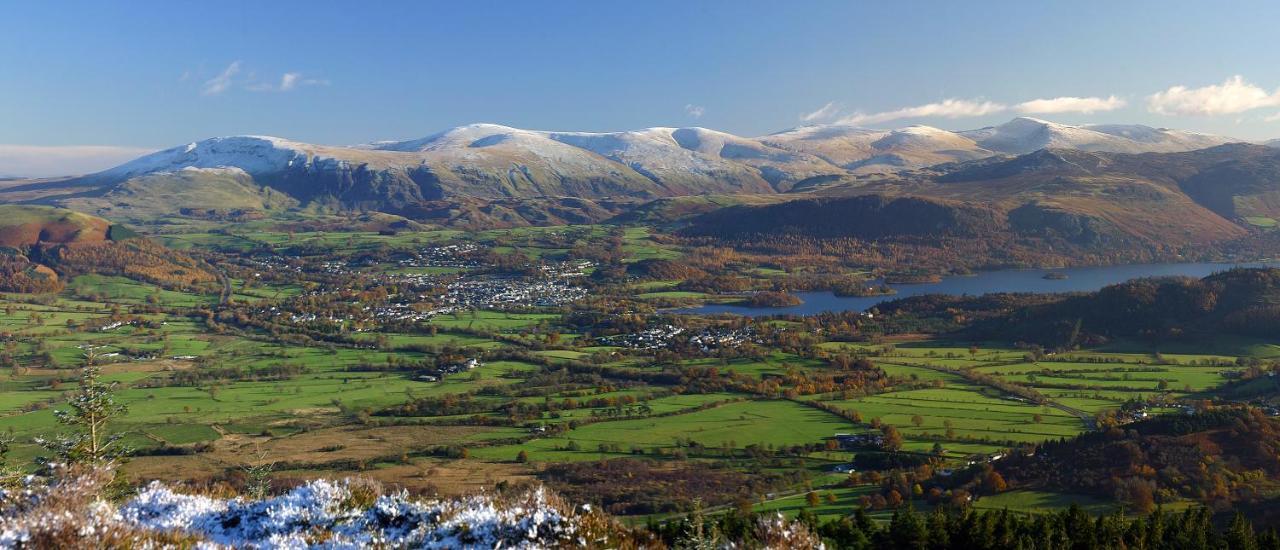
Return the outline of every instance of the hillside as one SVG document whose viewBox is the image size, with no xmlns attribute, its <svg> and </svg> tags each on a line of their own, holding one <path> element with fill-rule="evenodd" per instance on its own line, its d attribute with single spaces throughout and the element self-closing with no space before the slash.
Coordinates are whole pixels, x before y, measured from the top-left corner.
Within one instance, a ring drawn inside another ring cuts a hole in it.
<svg viewBox="0 0 1280 550">
<path fill-rule="evenodd" d="M 1120 254 L 1133 259 L 1180 261 L 1190 258 L 1256 257 L 1274 254 L 1277 248 L 1269 230 L 1280 217 L 1280 150 L 1257 145 L 1229 144 L 1189 152 L 1128 154 L 1092 152 L 1069 149 L 1043 149 L 1016 157 L 995 157 L 876 177 L 842 177 L 798 186 L 806 192 L 793 192 L 767 204 L 737 205 L 720 211 L 691 210 L 683 220 L 686 234 L 742 242 L 762 237 L 779 238 L 856 239 L 861 241 L 976 237 L 1036 248 L 1040 255 L 1059 257 L 1076 264 L 1085 256 Z M 961 211 L 985 210 L 982 223 L 954 221 Z M 916 217 L 919 227 L 904 229 L 900 216 Z M 894 206 L 887 210 L 880 206 L 867 210 L 869 204 Z M 1011 265 L 1038 265 L 1021 260 Z M 878 199 L 853 200 L 860 195 Z"/>
<path fill-rule="evenodd" d="M 57 244 L 95 242 L 106 241 L 110 238 L 112 223 L 104 219 L 64 209 L 39 206 L 0 205 L 0 246 L 13 248 L 41 244 Z"/>
<path fill-rule="evenodd" d="M 1276 459 L 1280 444 L 1280 423 L 1255 409 L 1224 409 L 1193 415 L 1168 415 L 1106 430 L 1084 434 L 1071 440 L 1041 444 L 1034 454 L 1016 454 L 994 463 L 994 468 L 1011 487 L 1063 490 L 1118 499 L 1140 513 L 1150 512 L 1154 505 L 1188 499 L 1220 509 L 1266 501 L 1280 482 L 1280 462 Z"/>
<path fill-rule="evenodd" d="M 188 288 L 215 285 L 216 276 L 194 259 L 139 236 L 128 228 L 97 217 L 64 209 L 41 206 L 0 205 L 0 291 L 28 293 L 52 292 L 63 288 L 64 280 L 72 276 L 91 273 L 120 275 L 169 287 Z"/>
<path fill-rule="evenodd" d="M 749 205 L 731 206 L 698 216 L 684 232 L 688 235 L 726 237 L 749 235 L 754 233 L 773 235 L 802 235 L 823 238 L 852 236 L 868 240 L 899 237 L 980 237 L 1007 230 L 1007 225 L 996 210 L 957 202 L 915 197 L 888 197 L 881 195 L 861 195 L 856 197 L 810 198 L 763 206 Z"/>
<path fill-rule="evenodd" d="M 1280 269 L 1233 269 L 1201 279 L 1181 278 L 1138 279 L 1107 287 L 1097 292 L 1067 297 L 1059 301 L 1016 309 L 1007 315 L 977 324 L 967 333 L 978 339 L 992 337 L 1038 343 L 1053 347 L 1100 344 L 1117 339 L 1138 339 L 1156 342 L 1210 337 L 1217 334 L 1269 337 L 1280 332 Z"/>
</svg>

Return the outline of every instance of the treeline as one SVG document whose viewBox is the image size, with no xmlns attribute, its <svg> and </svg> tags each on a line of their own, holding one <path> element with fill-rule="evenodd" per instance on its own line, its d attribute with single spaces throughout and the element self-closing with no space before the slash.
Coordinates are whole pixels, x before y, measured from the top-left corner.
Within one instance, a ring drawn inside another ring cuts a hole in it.
<svg viewBox="0 0 1280 550">
<path fill-rule="evenodd" d="M 65 283 L 53 271 L 46 267 L 32 262 L 26 257 L 14 251 L 0 251 L 0 291 L 30 294 L 59 292 L 65 287 Z"/>
<path fill-rule="evenodd" d="M 238 365 L 230 366 L 204 366 L 192 369 L 175 371 L 170 377 L 168 381 L 170 385 L 181 386 L 198 386 L 214 383 L 249 381 L 285 381 L 293 378 L 308 371 L 307 367 L 299 364 L 285 363 L 279 363 L 256 368 L 247 369 Z"/>
<path fill-rule="evenodd" d="M 1280 422 L 1253 408 L 1214 409 L 1195 415 L 1168 415 L 1078 436 L 1072 439 L 1043 443 L 1030 452 L 1016 452 L 991 464 L 1013 488 L 1043 489 L 1093 495 L 1121 501 L 1134 510 L 1146 513 L 1160 504 L 1190 499 L 1221 510 L 1266 500 L 1280 484 Z M 951 477 L 953 488 L 970 487 L 980 482 L 981 470 Z"/>
<path fill-rule="evenodd" d="M 1207 509 L 1199 508 L 1176 513 L 1158 511 L 1132 520 L 1118 513 L 1096 517 L 1075 506 L 1063 511 L 1027 516 L 1004 510 L 981 511 L 970 508 L 959 509 L 940 507 L 926 514 L 907 508 L 897 511 L 887 523 L 876 523 L 861 508 L 845 518 L 820 522 L 811 510 L 802 510 L 798 519 L 832 548 L 854 550 L 1007 550 L 1011 549 L 1134 550 L 1280 550 L 1280 537 L 1274 529 L 1258 532 L 1248 520 L 1238 514 L 1221 528 Z M 671 547 L 710 547 L 715 546 L 760 547 L 767 535 L 754 527 L 758 524 L 756 515 L 738 509 L 714 518 L 694 513 L 681 520 L 659 525 L 650 523 L 649 530 Z"/>
<path fill-rule="evenodd" d="M 185 290 L 213 291 L 217 289 L 217 277 L 193 258 L 147 239 L 130 239 L 122 242 L 74 243 L 47 247 L 43 246 L 33 247 L 31 251 L 32 260 L 49 265 L 70 276 L 86 273 L 118 275 L 151 283 L 164 287 Z"/>
</svg>

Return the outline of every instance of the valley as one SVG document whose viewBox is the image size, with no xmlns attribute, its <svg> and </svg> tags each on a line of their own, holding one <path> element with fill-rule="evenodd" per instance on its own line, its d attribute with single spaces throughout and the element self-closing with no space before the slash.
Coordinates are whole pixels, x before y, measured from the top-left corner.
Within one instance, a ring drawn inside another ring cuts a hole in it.
<svg viewBox="0 0 1280 550">
<path fill-rule="evenodd" d="M 87 387 L 101 387 L 120 409 L 109 425 L 120 482 L 136 487 L 154 481 L 220 491 L 286 495 L 347 475 L 411 494 L 454 500 L 485 491 L 512 495 L 542 487 L 607 515 L 616 532 L 675 544 L 697 525 L 728 533 L 743 521 L 775 514 L 848 547 L 889 532 L 917 511 L 942 522 L 958 513 L 1016 514 L 1032 523 L 1089 514 L 1136 522 L 1161 509 L 1207 526 L 1238 509 L 1265 525 L 1267 504 L 1280 497 L 1277 371 L 1280 365 L 1278 201 L 1280 149 L 1146 127 L 1075 127 L 1022 118 L 997 127 L 955 133 L 915 126 L 886 132 L 827 124 L 749 139 L 698 128 L 661 128 L 622 133 L 537 132 L 475 124 L 417 140 L 333 148 L 253 135 L 193 142 L 84 177 L 0 181 L 0 243 L 4 248 L 0 293 L 0 448 L 16 472 L 38 471 L 53 459 L 68 400 Z M 1132 458 L 1110 470 L 1104 457 L 1123 452 Z"/>
<path fill-rule="evenodd" d="M 1054 326 L 1011 331 L 998 325 L 1029 307 L 1066 307 L 1076 294 L 916 294 L 878 296 L 874 315 L 855 310 L 790 314 L 787 309 L 753 308 L 751 317 L 672 307 L 739 302 L 751 292 L 875 286 L 888 269 L 777 258 L 770 261 L 641 225 L 573 225 L 464 231 L 386 215 L 345 218 L 297 213 L 229 225 L 202 219 L 141 227 L 140 245 L 211 271 L 202 285 L 118 270 L 58 266 L 64 286 L 54 292 L 4 294 L 0 328 L 5 340 L 0 425 L 12 438 L 9 461 L 27 462 L 47 452 L 33 441 L 58 425 L 53 415 L 84 364 L 97 365 L 128 413 L 113 425 L 127 450 L 120 470 L 133 481 L 157 479 L 213 486 L 242 486 L 244 468 L 269 467 L 273 482 L 286 487 L 309 479 L 355 474 L 424 494 L 459 495 L 483 488 L 542 482 L 577 501 L 592 503 L 631 523 L 678 521 L 692 511 L 777 510 L 835 522 L 856 507 L 885 522 L 906 502 L 922 511 L 962 503 L 1042 514 L 1077 503 L 1099 512 L 1142 509 L 1144 502 L 1113 500 L 1088 487 L 1053 485 L 1007 476 L 1002 489 L 983 486 L 983 469 L 1040 445 L 1168 414 L 1193 412 L 1218 399 L 1273 407 L 1274 388 L 1241 389 L 1242 381 L 1263 384 L 1280 347 L 1266 332 L 1236 333 L 1213 327 L 1157 334 L 1113 332 L 1061 344 Z M 1067 282 L 1091 289 L 1139 275 L 1210 274 L 1230 267 L 1209 264 L 1100 271 L 1071 271 L 1064 282 L 1037 278 L 1039 291 Z M 1172 510 L 1208 504 L 1190 491 L 1153 500 Z M 1268 300 L 1276 286 L 1268 282 L 1231 300 Z M 1270 498 L 1269 481 L 1258 494 L 1239 498 Z"/>
</svg>

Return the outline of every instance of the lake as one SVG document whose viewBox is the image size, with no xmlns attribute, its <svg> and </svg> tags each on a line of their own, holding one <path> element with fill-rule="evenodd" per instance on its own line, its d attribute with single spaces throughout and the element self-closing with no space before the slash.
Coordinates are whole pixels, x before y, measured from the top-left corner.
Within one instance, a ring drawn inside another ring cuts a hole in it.
<svg viewBox="0 0 1280 550">
<path fill-rule="evenodd" d="M 772 308 L 755 308 L 737 305 L 713 304 L 672 310 L 677 313 L 709 314 L 730 313 L 751 316 L 780 315 L 810 315 L 830 311 L 863 311 L 885 301 L 926 294 L 973 295 L 1001 292 L 1030 292 L 1037 293 L 1091 291 L 1135 278 L 1161 276 L 1187 276 L 1199 278 L 1234 267 L 1257 267 L 1276 266 L 1280 263 L 1195 263 L 1147 264 L 1051 269 L 1023 269 L 982 272 L 971 276 L 949 277 L 934 283 L 890 285 L 898 292 L 892 296 L 838 297 L 829 291 L 799 292 L 793 293 L 805 302 L 795 306 Z M 1067 275 L 1066 279 L 1045 279 L 1045 274 L 1051 272 Z"/>
</svg>

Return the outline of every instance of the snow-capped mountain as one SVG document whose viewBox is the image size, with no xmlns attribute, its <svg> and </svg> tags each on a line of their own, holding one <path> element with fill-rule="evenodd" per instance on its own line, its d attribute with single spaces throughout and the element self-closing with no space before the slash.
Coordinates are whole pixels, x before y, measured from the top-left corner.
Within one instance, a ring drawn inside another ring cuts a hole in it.
<svg viewBox="0 0 1280 550">
<path fill-rule="evenodd" d="M 766 193 L 784 189 L 796 180 L 815 175 L 838 173 L 840 169 L 809 155 L 772 148 L 753 140 L 702 128 L 652 128 L 636 131 L 603 133 L 531 131 L 491 124 L 477 124 L 457 128 L 421 139 L 373 145 L 378 150 L 422 153 L 429 163 L 448 169 L 505 169 L 514 162 L 522 166 L 534 166 L 546 171 L 606 171 L 601 177 L 642 178 L 659 187 L 653 191 L 658 195 L 694 194 L 707 191 L 707 180 L 724 182 L 744 191 Z"/>
<path fill-rule="evenodd" d="M 314 204 L 401 211 L 442 199 L 639 199 L 715 194 L 774 194 L 846 177 L 893 172 L 1053 148 L 1126 153 L 1185 151 L 1226 143 L 1228 138 L 1134 125 L 1069 126 L 1036 119 L 1019 118 L 998 126 L 958 133 L 922 125 L 895 129 L 871 129 L 839 124 L 805 126 L 753 139 L 709 129 L 659 127 L 623 132 L 534 131 L 493 124 L 473 124 L 406 141 L 384 141 L 354 146 L 316 145 L 267 136 L 239 136 L 207 139 L 157 152 L 102 172 L 70 180 L 74 186 L 92 185 L 100 189 L 97 194 L 74 193 L 84 208 L 103 213 L 126 204 L 157 211 L 165 208 L 256 210 Z"/>
<path fill-rule="evenodd" d="M 1201 149 L 1238 141 L 1228 137 L 1164 128 L 1158 128 L 1142 125 L 1109 125 L 1097 124 L 1082 126 L 1086 129 L 1128 139 L 1128 140 L 1149 146 L 1152 149 L 1142 152 L 1176 152 Z"/>
<path fill-rule="evenodd" d="M 817 176 L 896 171 L 1005 154 L 1021 154 L 1044 148 L 1061 148 L 1103 152 L 1170 152 L 1197 149 L 1234 141 L 1223 137 L 1136 125 L 1071 126 L 1030 118 L 1018 118 L 999 126 L 956 132 L 920 125 L 890 130 L 870 129 L 838 124 L 805 126 L 757 138 L 747 138 L 704 128 L 651 128 L 635 131 L 599 133 L 534 131 L 493 124 L 469 124 L 415 140 L 378 142 L 359 146 L 322 146 L 266 136 L 240 136 L 209 139 L 160 151 L 92 176 L 99 180 L 123 180 L 143 175 L 178 171 L 185 168 L 236 170 L 273 181 L 284 174 L 350 172 L 350 177 L 380 173 L 416 174 L 438 185 L 440 195 L 510 196 L 543 195 L 588 196 L 670 196 L 706 193 L 769 193 L 788 190 L 795 182 Z"/>
<path fill-rule="evenodd" d="M 96 177 L 109 178 L 126 178 L 147 174 L 178 171 L 184 169 L 234 169 L 253 175 L 269 174 L 307 164 L 345 164 L 357 163 L 384 167 L 402 164 L 393 156 L 370 150 L 308 144 L 270 136 L 233 136 L 214 138 L 162 150 L 99 173 Z"/>
<path fill-rule="evenodd" d="M 1046 148 L 1075 149 L 1085 151 L 1122 153 L 1175 152 L 1205 148 L 1237 141 L 1230 138 L 1136 125 L 1095 125 L 1073 126 L 1027 117 L 1020 117 L 1001 125 L 974 130 L 959 132 L 963 136 L 968 137 L 985 149 L 1007 154 L 1023 154 Z"/>
<path fill-rule="evenodd" d="M 864 173 L 875 172 L 890 172 L 927 166 L 947 162 L 970 160 L 992 156 L 996 154 L 979 146 L 974 140 L 953 132 L 927 126 L 916 125 L 894 130 L 879 130 L 839 124 L 800 127 L 760 138 L 762 143 L 783 149 L 811 154 L 848 170 Z"/>
</svg>

